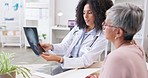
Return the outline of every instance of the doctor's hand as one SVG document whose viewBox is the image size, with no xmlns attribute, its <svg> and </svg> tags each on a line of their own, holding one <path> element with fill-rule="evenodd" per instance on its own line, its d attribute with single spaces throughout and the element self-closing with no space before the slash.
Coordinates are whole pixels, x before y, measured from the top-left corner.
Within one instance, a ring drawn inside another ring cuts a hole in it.
<svg viewBox="0 0 148 78">
<path fill-rule="evenodd" d="M 55 61 L 61 63 L 65 60 L 60 56 L 59 56 L 52 54 L 48 54 L 44 53 L 40 55 L 42 56 L 41 57 L 45 59 L 47 61 Z"/>
<path fill-rule="evenodd" d="M 53 48 L 52 44 L 46 43 L 40 43 L 41 47 L 46 51 L 54 49 Z"/>
</svg>

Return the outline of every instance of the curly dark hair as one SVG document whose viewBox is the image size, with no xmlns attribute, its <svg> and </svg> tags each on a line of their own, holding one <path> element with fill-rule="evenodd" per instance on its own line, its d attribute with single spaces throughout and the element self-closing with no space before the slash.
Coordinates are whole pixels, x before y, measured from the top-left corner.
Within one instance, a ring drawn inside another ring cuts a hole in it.
<svg viewBox="0 0 148 78">
<path fill-rule="evenodd" d="M 89 4 L 90 8 L 92 11 L 95 18 L 94 22 L 96 30 L 99 31 L 97 30 L 102 30 L 102 22 L 105 20 L 106 16 L 105 14 L 108 9 L 112 6 L 113 6 L 113 4 L 111 0 L 80 0 L 76 8 L 76 22 L 79 28 L 81 29 L 82 28 L 86 28 L 87 26 L 84 20 L 83 15 L 83 10 L 85 5 L 88 4 Z"/>
</svg>

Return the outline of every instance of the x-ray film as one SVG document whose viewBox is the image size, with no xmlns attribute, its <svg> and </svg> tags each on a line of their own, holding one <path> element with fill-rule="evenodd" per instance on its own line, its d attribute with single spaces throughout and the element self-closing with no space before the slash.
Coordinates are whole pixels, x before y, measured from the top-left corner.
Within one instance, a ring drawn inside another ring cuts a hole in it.
<svg viewBox="0 0 148 78">
<path fill-rule="evenodd" d="M 35 54 L 39 56 L 41 54 L 43 54 L 41 53 L 46 51 L 40 46 L 38 37 L 38 33 L 36 27 L 24 27 L 24 31 L 29 44 L 30 44 L 31 49 L 33 50 Z"/>
</svg>

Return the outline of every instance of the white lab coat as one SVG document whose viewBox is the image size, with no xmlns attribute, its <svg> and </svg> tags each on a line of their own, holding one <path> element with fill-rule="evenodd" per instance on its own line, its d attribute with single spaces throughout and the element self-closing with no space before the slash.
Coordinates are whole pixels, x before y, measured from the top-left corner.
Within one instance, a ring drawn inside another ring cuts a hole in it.
<svg viewBox="0 0 148 78">
<path fill-rule="evenodd" d="M 88 39 L 85 39 L 81 45 L 81 47 L 79 51 L 79 57 L 75 58 L 69 58 L 71 54 L 72 50 L 76 44 L 79 40 L 79 39 L 81 36 L 83 32 L 83 29 L 79 29 L 76 25 L 66 36 L 60 44 L 53 44 L 54 49 L 53 50 L 54 53 L 58 55 L 58 54 L 61 55 L 65 55 L 63 56 L 64 60 L 64 63 L 63 61 L 62 67 L 66 69 L 67 68 L 79 68 L 88 67 L 95 63 L 95 62 L 99 60 L 99 55 L 104 51 L 107 44 L 107 41 L 104 37 L 104 36 L 103 32 L 99 32 L 95 34 L 91 34 L 86 38 Z M 99 36 L 98 37 L 94 43 L 91 47 L 89 47 L 90 45 L 94 40 L 95 36 Z"/>
</svg>

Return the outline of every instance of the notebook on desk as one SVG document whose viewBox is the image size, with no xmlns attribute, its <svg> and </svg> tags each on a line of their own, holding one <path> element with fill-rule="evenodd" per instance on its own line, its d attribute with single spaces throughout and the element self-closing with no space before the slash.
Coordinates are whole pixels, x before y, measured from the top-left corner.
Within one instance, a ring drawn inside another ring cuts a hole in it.
<svg viewBox="0 0 148 78">
<path fill-rule="evenodd" d="M 34 52 L 35 54 L 39 56 L 41 54 L 43 54 L 41 53 L 46 51 L 40 46 L 38 36 L 38 32 L 36 27 L 23 27 L 24 29 L 25 34 L 28 42 L 31 48 Z"/>
</svg>

